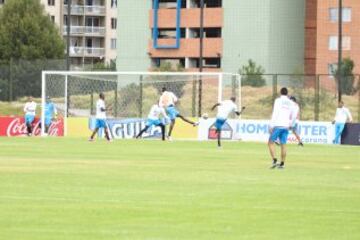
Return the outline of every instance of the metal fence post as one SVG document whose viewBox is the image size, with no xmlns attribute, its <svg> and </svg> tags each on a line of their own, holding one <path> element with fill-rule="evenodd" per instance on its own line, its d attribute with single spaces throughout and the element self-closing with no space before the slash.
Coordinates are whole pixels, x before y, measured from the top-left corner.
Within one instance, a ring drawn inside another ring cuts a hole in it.
<svg viewBox="0 0 360 240">
<path fill-rule="evenodd" d="M 358 82 L 357 86 L 358 98 L 358 121 L 360 124 L 360 75 L 358 75 Z"/>
<path fill-rule="evenodd" d="M 273 103 L 277 97 L 277 92 L 278 92 L 277 88 L 278 80 L 278 76 L 276 73 L 275 75 L 273 75 L 272 83 L 273 91 L 272 97 L 273 99 Z"/>
<path fill-rule="evenodd" d="M 195 117 L 196 115 L 196 89 L 197 81 L 195 80 L 193 80 L 192 85 L 192 117 Z"/>
<path fill-rule="evenodd" d="M 319 121 L 320 105 L 320 75 L 315 75 L 315 107 L 314 109 L 315 121 Z"/>
<path fill-rule="evenodd" d="M 90 106 L 91 112 L 90 110 L 92 116 L 94 113 L 94 94 L 95 93 L 91 92 L 90 97 Z"/>
<path fill-rule="evenodd" d="M 139 94 L 139 117 L 142 118 L 143 114 L 143 75 L 141 75 L 139 81 L 140 81 L 139 86 L 140 89 L 138 90 L 140 91 Z"/>
<path fill-rule="evenodd" d="M 117 84 L 115 91 L 114 89 L 114 116 L 117 117 L 118 115 L 118 81 Z"/>
<path fill-rule="evenodd" d="M 13 100 L 13 58 L 11 58 L 9 64 L 9 102 L 12 102 Z"/>
</svg>

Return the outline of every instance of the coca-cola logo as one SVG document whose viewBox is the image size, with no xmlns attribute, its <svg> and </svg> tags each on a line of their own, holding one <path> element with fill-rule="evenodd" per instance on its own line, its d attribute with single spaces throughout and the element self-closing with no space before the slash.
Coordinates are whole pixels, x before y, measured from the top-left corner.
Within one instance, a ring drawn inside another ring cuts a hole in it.
<svg viewBox="0 0 360 240">
<path fill-rule="evenodd" d="M 26 135 L 27 133 L 27 127 L 24 121 L 23 122 L 21 118 L 14 118 L 9 124 L 6 131 L 7 135 L 8 136 L 17 136 Z M 60 120 L 56 120 L 58 121 L 53 121 L 50 126 L 48 131 L 48 135 L 53 136 L 58 136 L 60 135 L 62 131 L 61 132 L 62 125 Z M 38 120 L 32 125 L 33 127 L 33 132 L 32 130 L 33 135 L 41 135 L 41 128 L 40 121 Z"/>
</svg>

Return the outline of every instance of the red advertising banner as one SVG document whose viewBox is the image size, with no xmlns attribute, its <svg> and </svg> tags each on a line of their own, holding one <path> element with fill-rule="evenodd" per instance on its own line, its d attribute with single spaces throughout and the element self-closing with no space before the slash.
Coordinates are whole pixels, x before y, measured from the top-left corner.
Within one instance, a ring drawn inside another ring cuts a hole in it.
<svg viewBox="0 0 360 240">
<path fill-rule="evenodd" d="M 27 128 L 24 119 L 24 117 L 8 117 L 4 116 L 6 117 L 0 117 L 0 136 L 6 136 L 10 137 L 15 136 L 26 136 L 27 134 Z M 63 136 L 64 134 L 64 125 L 63 118 L 59 118 L 58 120 L 52 122 L 49 128 L 48 133 L 49 136 Z M 40 119 L 36 118 L 32 125 L 33 127 L 33 135 L 37 136 L 41 135 L 41 130 Z"/>
</svg>

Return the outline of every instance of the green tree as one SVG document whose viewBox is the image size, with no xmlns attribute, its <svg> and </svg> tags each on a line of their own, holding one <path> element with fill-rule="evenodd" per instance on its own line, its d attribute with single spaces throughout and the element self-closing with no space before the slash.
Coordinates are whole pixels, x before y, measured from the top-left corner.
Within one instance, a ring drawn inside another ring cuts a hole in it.
<svg viewBox="0 0 360 240">
<path fill-rule="evenodd" d="M 348 58 L 344 58 L 341 63 L 341 67 L 334 70 L 333 73 L 338 85 L 338 80 L 340 77 L 340 84 L 342 93 L 347 95 L 351 95 L 355 92 L 354 83 L 354 77 L 353 70 L 355 66 L 354 62 L 352 59 Z"/>
<path fill-rule="evenodd" d="M 85 70 L 94 71 L 116 71 L 116 64 L 114 60 L 111 60 L 110 63 L 105 63 L 101 62 L 97 63 L 92 66 L 89 67 Z"/>
<path fill-rule="evenodd" d="M 0 66 L 8 66 L 9 72 L 6 76 L 1 76 L 0 83 L 3 92 L 9 92 L 13 89 L 13 94 L 0 94 L 3 96 L 13 95 L 14 98 L 26 95 L 30 95 L 39 96 L 41 91 L 41 70 L 62 69 L 64 65 L 63 62 L 54 64 L 54 61 L 48 61 L 48 59 L 60 59 L 64 57 L 64 43 L 59 30 L 46 14 L 39 0 L 7 0 L 0 10 Z"/>
<path fill-rule="evenodd" d="M 239 72 L 242 76 L 242 85 L 245 86 L 261 87 L 265 85 L 266 83 L 264 78 L 263 77 L 264 72 L 265 74 L 265 69 L 261 66 L 256 64 L 252 59 L 249 59 L 247 65 L 242 66 Z"/>
</svg>

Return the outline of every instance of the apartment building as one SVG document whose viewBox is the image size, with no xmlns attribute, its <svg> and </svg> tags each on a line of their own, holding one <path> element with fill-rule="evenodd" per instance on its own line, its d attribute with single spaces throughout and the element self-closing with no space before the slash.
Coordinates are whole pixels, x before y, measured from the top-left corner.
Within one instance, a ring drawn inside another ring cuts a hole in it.
<svg viewBox="0 0 360 240">
<path fill-rule="evenodd" d="M 71 0 L 71 14 L 68 18 L 68 0 L 39 0 L 43 5 L 45 10 L 49 17 L 59 28 L 60 34 L 63 36 L 66 43 L 67 31 L 67 24 L 70 20 L 70 50 L 71 68 L 79 70 L 88 65 L 92 65 L 99 62 L 108 63 L 112 61 L 116 61 L 117 51 L 117 0 Z M 0 4 L 6 4 L 6 0 L 0 0 Z"/>
<path fill-rule="evenodd" d="M 235 72 L 250 59 L 263 66 L 267 73 L 292 73 L 297 69 L 304 67 L 305 11 L 305 1 L 273 0 L 204 0 L 205 5 L 203 22 L 204 26 L 203 65 L 205 71 L 216 71 Z M 159 66 L 164 62 L 170 62 L 175 66 L 180 65 L 188 71 L 198 71 L 200 64 L 200 0 L 161 0 L 143 1 L 123 0 L 118 2 L 118 20 L 123 24 L 118 33 L 119 44 L 118 49 L 117 66 L 119 70 L 147 71 Z"/>
<path fill-rule="evenodd" d="M 306 38 L 305 69 L 306 73 L 313 74 L 332 74 L 337 67 L 338 55 L 338 26 L 339 16 L 338 0 L 307 0 Z M 360 74 L 360 0 L 343 0 L 342 18 L 343 30 L 342 46 L 343 52 L 343 57 L 350 57 L 355 63 L 354 73 Z"/>
</svg>

